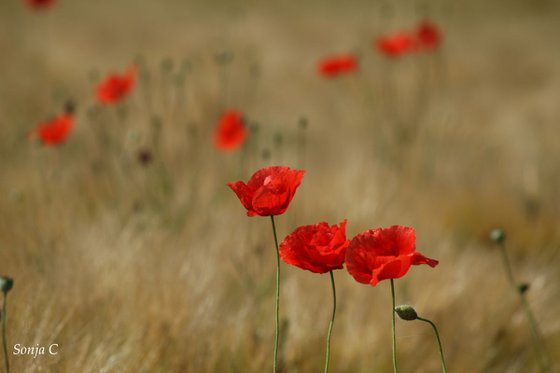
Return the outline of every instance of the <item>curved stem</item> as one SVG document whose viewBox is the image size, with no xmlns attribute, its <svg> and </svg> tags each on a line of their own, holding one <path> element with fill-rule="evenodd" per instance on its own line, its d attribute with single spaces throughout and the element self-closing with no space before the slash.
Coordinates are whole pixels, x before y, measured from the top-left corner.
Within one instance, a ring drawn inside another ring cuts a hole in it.
<svg viewBox="0 0 560 373">
<path fill-rule="evenodd" d="M 276 291 L 275 322 L 275 338 L 274 349 L 273 372 L 275 373 L 277 372 L 278 364 L 278 357 L 279 335 L 279 330 L 280 326 L 279 315 L 280 289 L 280 263 L 279 248 L 274 216 L 271 216 L 272 227 L 274 236 L 276 251 L 277 266 L 276 271 Z"/>
<path fill-rule="evenodd" d="M 514 279 L 513 272 L 509 258 L 507 254 L 505 244 L 501 243 L 503 244 L 500 244 L 500 251 L 502 259 L 506 272 L 507 277 L 510 284 L 517 292 L 517 287 Z"/>
<path fill-rule="evenodd" d="M 524 293 L 520 291 L 517 284 L 514 279 L 513 272 L 509 258 L 507 254 L 506 245 L 502 242 L 499 246 L 502 259 L 510 285 L 519 296 L 522 304 L 525 315 L 529 322 L 533 339 L 534 347 L 537 355 L 537 359 L 541 372 L 548 372 L 549 361 L 543 340 L 542 335 L 539 329 L 536 319 L 535 319 L 528 302 Z"/>
<path fill-rule="evenodd" d="M 435 333 L 437 339 L 442 367 L 444 373 L 447 373 L 446 365 L 441 341 L 439 333 L 437 328 L 435 324 L 431 321 L 427 319 L 425 319 L 421 317 L 417 317 L 417 319 L 428 323 L 431 325 Z"/>
<path fill-rule="evenodd" d="M 533 338 L 535 343 L 535 347 L 539 356 L 538 359 L 541 371 L 544 372 L 548 372 L 549 362 L 549 358 L 547 354 L 541 333 L 536 320 L 534 316 L 525 295 L 521 293 L 519 294 L 524 311 L 529 322 Z"/>
<path fill-rule="evenodd" d="M 2 331 L 3 347 L 5 362 L 6 373 L 10 373 L 10 368 L 9 361 L 7 344 L 6 329 L 6 322 L 7 316 L 6 318 L 7 312 L 6 313 L 7 307 L 7 294 L 8 293 L 4 292 L 4 295 L 2 311 L 1 315 L 2 321 Z"/>
<path fill-rule="evenodd" d="M 395 323 L 395 296 L 394 281 L 392 278 L 390 281 L 391 286 L 392 304 L 392 352 L 393 368 L 393 372 L 396 373 L 398 372 L 397 362 L 396 347 Z"/>
<path fill-rule="evenodd" d="M 333 308 L 332 317 L 329 326 L 327 340 L 326 357 L 324 373 L 328 373 L 329 371 L 330 355 L 330 344 L 331 336 L 335 318 L 336 312 L 336 296 L 335 283 L 333 274 L 332 270 L 328 273 L 330 274 L 331 284 L 333 295 Z"/>
</svg>

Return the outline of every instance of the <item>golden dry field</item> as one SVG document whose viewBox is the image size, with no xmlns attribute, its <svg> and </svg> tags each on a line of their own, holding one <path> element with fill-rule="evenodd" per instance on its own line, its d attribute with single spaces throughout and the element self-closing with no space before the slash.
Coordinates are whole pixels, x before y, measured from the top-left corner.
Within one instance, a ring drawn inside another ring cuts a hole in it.
<svg viewBox="0 0 560 373">
<path fill-rule="evenodd" d="M 11 372 L 266 372 L 272 370 L 276 257 L 270 218 L 250 217 L 226 183 L 249 178 L 259 168 L 277 164 L 307 171 L 286 213 L 275 217 L 280 241 L 298 226 L 326 221 L 333 225 L 348 218 L 347 239 L 367 229 L 395 225 L 415 227 L 418 251 L 440 261 L 438 267 L 416 266 L 396 283 L 397 304 L 408 303 L 439 327 L 449 372 L 540 372 L 530 330 L 519 298 L 509 286 L 498 246 L 488 238 L 492 228 L 503 227 L 516 281 L 531 284 L 526 294 L 551 360 L 550 372 L 560 370 L 560 3 L 552 0 L 476 1 L 297 1 L 60 0 L 49 9 L 34 10 L 19 0 L 0 1 L 0 274 L 14 279 L 5 318 Z M 391 293 L 387 280 L 374 287 L 357 283 L 345 269 L 334 272 L 338 295 L 330 365 L 331 373 L 392 372 Z M 319 275 L 281 263 L 279 372 L 322 372 L 332 300 L 328 274 Z M 436 341 L 429 325 L 396 319 L 399 372 L 441 372 Z M 437 50 L 394 58 L 382 56 L 373 44 L 377 37 L 413 27 L 427 18 L 439 26 L 443 40 Z M 242 112 L 249 132 L 245 144 L 232 152 L 222 152 L 214 146 L 214 131 L 221 114 L 230 107 Z M 74 129 L 64 144 L 45 147 L 33 133 L 37 125 L 61 113 L 67 100 L 76 102 Z M 96 102 L 95 88 L 110 72 L 122 73 L 135 65 L 138 79 L 128 98 L 113 106 Z M 351 52 L 360 57 L 358 71 L 330 79 L 317 74 L 317 65 L 323 58 Z M 58 345 L 57 355 L 15 355 L 15 344 L 28 347 Z"/>
</svg>

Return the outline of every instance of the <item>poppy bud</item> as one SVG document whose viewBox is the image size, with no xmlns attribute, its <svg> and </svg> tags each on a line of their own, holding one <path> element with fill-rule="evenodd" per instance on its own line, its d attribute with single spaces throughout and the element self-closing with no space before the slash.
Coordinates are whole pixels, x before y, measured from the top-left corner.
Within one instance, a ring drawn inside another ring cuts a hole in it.
<svg viewBox="0 0 560 373">
<path fill-rule="evenodd" d="M 490 238 L 495 242 L 499 244 L 505 242 L 506 236 L 505 231 L 502 229 L 498 229 L 500 228 L 496 229 L 493 229 L 490 234 Z"/>
<path fill-rule="evenodd" d="M 255 134 L 259 132 L 259 123 L 255 121 L 250 124 L 249 129 L 251 133 Z"/>
<path fill-rule="evenodd" d="M 76 105 L 74 101 L 72 100 L 68 100 L 65 105 L 64 107 L 64 111 L 68 114 L 70 115 L 74 113 L 76 109 Z"/>
<path fill-rule="evenodd" d="M 308 126 L 308 121 L 306 117 L 301 117 L 298 123 L 299 128 L 303 130 L 305 130 Z"/>
<path fill-rule="evenodd" d="M 416 320 L 418 316 L 415 310 L 412 306 L 408 305 L 400 305 L 396 307 L 395 306 L 395 311 L 401 319 L 409 321 Z"/>
<path fill-rule="evenodd" d="M 145 83 L 148 83 L 151 79 L 151 75 L 149 71 L 145 70 L 141 70 L 139 75 L 141 80 Z"/>
<path fill-rule="evenodd" d="M 152 152 L 148 149 L 142 149 L 138 151 L 137 155 L 137 159 L 138 161 L 141 165 L 145 166 L 149 165 L 152 161 L 153 160 L 153 156 Z"/>
<path fill-rule="evenodd" d="M 261 155 L 262 159 L 266 161 L 270 160 L 271 156 L 271 151 L 268 149 L 266 148 L 262 150 Z"/>
<path fill-rule="evenodd" d="M 0 276 L 0 288 L 3 293 L 6 294 L 12 289 L 13 285 L 13 279 L 9 277 Z"/>
<path fill-rule="evenodd" d="M 166 73 L 170 73 L 173 69 L 174 67 L 174 63 L 172 59 L 170 58 L 166 58 L 161 61 L 160 69 L 161 67 L 162 72 Z"/>
<path fill-rule="evenodd" d="M 523 294 L 529 290 L 530 286 L 528 283 L 522 283 L 517 286 L 517 288 L 519 293 L 522 294 Z"/>
<path fill-rule="evenodd" d="M 185 75 L 184 73 L 180 73 L 175 75 L 175 83 L 179 86 L 183 86 L 185 82 Z"/>
<path fill-rule="evenodd" d="M 159 116 L 155 115 L 151 118 L 151 124 L 154 129 L 159 130 L 162 126 L 162 120 Z"/>
<path fill-rule="evenodd" d="M 281 146 L 283 142 L 283 137 L 281 133 L 276 133 L 273 138 L 274 144 L 277 146 Z"/>
</svg>

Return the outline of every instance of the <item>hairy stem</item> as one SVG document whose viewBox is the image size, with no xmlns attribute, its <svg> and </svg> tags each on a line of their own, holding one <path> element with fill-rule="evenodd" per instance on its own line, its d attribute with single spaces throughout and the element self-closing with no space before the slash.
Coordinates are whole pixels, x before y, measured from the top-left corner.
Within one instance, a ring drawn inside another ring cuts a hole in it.
<svg viewBox="0 0 560 373">
<path fill-rule="evenodd" d="M 421 317 L 417 317 L 417 319 L 428 323 L 431 325 L 435 333 L 437 339 L 442 367 L 444 373 L 447 373 L 446 365 L 441 341 L 439 333 L 437 328 L 435 324 L 431 321 L 427 319 L 425 319 Z"/>
<path fill-rule="evenodd" d="M 541 372 L 549 372 L 549 363 L 550 359 L 547 355 L 541 333 L 536 320 L 534 316 L 524 293 L 519 288 L 514 278 L 512 267 L 508 256 L 505 243 L 501 242 L 499 246 L 502 259 L 508 280 L 509 284 L 519 296 L 522 304 L 525 315 L 530 325 L 535 350 L 537 355 L 537 359 Z"/>
<path fill-rule="evenodd" d="M 7 341 L 6 333 L 7 311 L 7 294 L 8 293 L 4 292 L 3 304 L 1 316 L 2 320 L 2 330 L 3 350 L 4 354 L 5 362 L 6 373 L 10 373 L 10 367 L 8 354 Z"/>
<path fill-rule="evenodd" d="M 393 371 L 394 373 L 398 373 L 397 361 L 396 348 L 395 322 L 395 296 L 394 281 L 392 278 L 390 281 L 391 286 L 392 304 L 392 351 Z"/>
<path fill-rule="evenodd" d="M 273 368 L 273 372 L 276 373 L 278 368 L 278 353 L 280 325 L 279 314 L 280 290 L 280 261 L 279 248 L 274 216 L 271 216 L 272 227 L 274 236 L 276 251 L 277 266 L 276 271 L 276 294 L 275 298 L 276 302 L 275 309 L 275 334 L 274 353 Z"/>
<path fill-rule="evenodd" d="M 329 373 L 330 353 L 330 346 L 331 336 L 335 318 L 336 312 L 336 293 L 334 277 L 332 270 L 328 273 L 330 274 L 331 284 L 333 296 L 333 306 L 332 317 L 329 326 L 327 338 L 326 357 L 324 373 Z"/>
</svg>

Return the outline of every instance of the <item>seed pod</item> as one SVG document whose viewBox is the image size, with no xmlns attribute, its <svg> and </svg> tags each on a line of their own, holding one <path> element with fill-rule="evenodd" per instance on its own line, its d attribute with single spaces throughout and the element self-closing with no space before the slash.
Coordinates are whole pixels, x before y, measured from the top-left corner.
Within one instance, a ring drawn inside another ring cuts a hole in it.
<svg viewBox="0 0 560 373">
<path fill-rule="evenodd" d="M 0 290 L 5 294 L 6 294 L 12 289 L 13 285 L 14 282 L 12 278 L 4 276 L 0 276 Z"/>
</svg>

